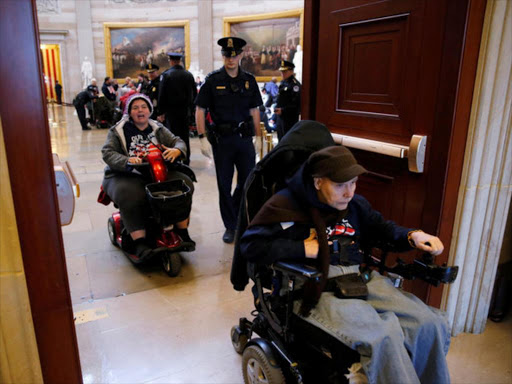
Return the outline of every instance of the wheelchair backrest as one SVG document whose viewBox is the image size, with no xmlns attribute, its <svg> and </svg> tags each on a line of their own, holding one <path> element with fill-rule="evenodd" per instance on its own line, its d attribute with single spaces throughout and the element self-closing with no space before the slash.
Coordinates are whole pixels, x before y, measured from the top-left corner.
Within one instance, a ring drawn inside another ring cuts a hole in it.
<svg viewBox="0 0 512 384">
<path fill-rule="evenodd" d="M 246 182 L 239 215 L 235 243 L 234 254 L 231 273 L 231 280 L 236 290 L 243 290 L 248 283 L 247 264 L 240 252 L 239 241 L 250 222 L 268 199 L 274 194 L 286 186 L 286 180 L 294 174 L 312 153 L 328 146 L 335 145 L 332 135 L 325 125 L 315 121 L 303 120 L 295 124 L 293 128 L 285 135 L 274 149 L 270 152 L 258 163 L 249 176 Z"/>
</svg>

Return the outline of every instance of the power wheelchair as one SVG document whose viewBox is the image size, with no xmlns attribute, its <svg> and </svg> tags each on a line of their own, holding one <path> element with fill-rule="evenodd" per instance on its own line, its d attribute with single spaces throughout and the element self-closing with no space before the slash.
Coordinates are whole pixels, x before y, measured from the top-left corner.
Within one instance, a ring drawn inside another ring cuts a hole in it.
<svg viewBox="0 0 512 384">
<path fill-rule="evenodd" d="M 250 278 L 254 283 L 255 310 L 251 314 L 255 317 L 251 320 L 244 317 L 231 330 L 231 341 L 236 352 L 242 354 L 242 370 L 245 383 L 340 383 L 347 382 L 345 375 L 352 364 L 359 361 L 359 355 L 329 334 L 305 321 L 294 313 L 294 304 L 301 296 L 300 286 L 309 279 L 318 280 L 321 276 L 314 266 L 281 261 L 269 266 L 247 263 L 240 253 L 239 241 L 248 224 L 268 198 L 284 187 L 286 178 L 290 177 L 312 153 L 322 148 L 335 144 L 330 133 L 324 125 L 312 121 L 299 121 L 268 155 L 256 165 L 245 185 L 238 225 L 231 275 L 231 281 L 235 290 L 243 291 Z M 386 272 L 398 288 L 404 279 L 420 278 L 434 285 L 453 282 L 457 275 L 458 267 L 436 266 L 429 255 L 408 264 L 399 260 L 393 268 L 386 266 L 386 244 L 368 244 L 363 251 L 366 262 L 364 275 L 371 268 L 378 268 L 381 273 Z M 375 247 L 381 248 L 375 253 Z"/>
</svg>

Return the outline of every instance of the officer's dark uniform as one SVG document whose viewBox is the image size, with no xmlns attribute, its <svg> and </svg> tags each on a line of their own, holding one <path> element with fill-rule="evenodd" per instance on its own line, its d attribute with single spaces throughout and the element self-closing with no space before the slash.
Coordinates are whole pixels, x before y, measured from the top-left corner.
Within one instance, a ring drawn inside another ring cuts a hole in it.
<svg viewBox="0 0 512 384">
<path fill-rule="evenodd" d="M 229 76 L 224 66 L 220 69 L 212 72 L 206 77 L 205 82 L 201 88 L 196 100 L 196 105 L 208 111 L 214 124 L 207 126 L 208 140 L 212 146 L 219 192 L 219 199 L 221 214 L 226 229 L 234 233 L 236 226 L 241 196 L 246 179 L 255 164 L 255 152 L 252 140 L 254 133 L 254 128 L 250 110 L 263 104 L 258 86 L 254 76 L 244 71 L 239 66 L 238 75 L 235 79 Z M 222 52 L 224 56 L 236 56 L 242 52 L 242 47 L 246 44 L 243 39 L 235 38 L 222 38 L 217 43 L 222 46 Z M 235 166 L 237 170 L 237 187 L 232 195 L 231 189 Z"/>
<path fill-rule="evenodd" d="M 185 162 L 189 164 L 190 158 L 189 129 L 189 121 L 194 108 L 194 101 L 197 95 L 197 90 L 195 81 L 193 75 L 180 65 L 175 65 L 164 72 L 160 77 L 160 88 L 158 100 L 159 112 L 161 114 L 165 113 L 166 117 L 166 124 L 173 134 L 177 135 L 186 143 L 188 156 Z M 169 51 L 168 56 L 174 60 L 179 59 L 183 56 Z"/>
<path fill-rule="evenodd" d="M 152 103 L 153 107 L 153 112 L 150 117 L 151 119 L 156 120 L 160 114 L 158 106 L 158 102 L 160 83 L 160 76 L 157 77 L 150 81 L 147 87 L 145 93 L 150 99 Z M 151 73 L 159 70 L 159 66 L 152 64 L 148 64 L 146 67 L 147 73 Z"/>
<path fill-rule="evenodd" d="M 278 115 L 277 128 L 278 138 L 279 140 L 292 128 L 294 124 L 298 122 L 300 112 L 301 96 L 301 83 L 292 75 L 280 83 L 277 99 L 276 108 L 281 108 L 281 115 Z M 283 60 L 281 63 L 280 71 L 291 70 L 295 67 L 293 63 Z"/>
<path fill-rule="evenodd" d="M 90 129 L 87 125 L 85 109 L 86 104 L 98 97 L 88 90 L 84 90 L 77 94 L 77 95 L 73 101 L 73 103 L 77 112 L 78 117 L 83 130 L 88 130 Z"/>
</svg>

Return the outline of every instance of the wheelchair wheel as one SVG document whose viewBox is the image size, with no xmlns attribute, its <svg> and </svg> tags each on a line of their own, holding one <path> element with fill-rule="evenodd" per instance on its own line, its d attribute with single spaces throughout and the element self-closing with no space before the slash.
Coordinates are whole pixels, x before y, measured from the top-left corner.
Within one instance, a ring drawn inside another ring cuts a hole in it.
<svg viewBox="0 0 512 384">
<path fill-rule="evenodd" d="M 171 277 L 177 277 L 181 269 L 182 263 L 180 254 L 175 252 L 165 252 L 161 258 L 162 262 L 162 266 L 165 272 Z"/>
<path fill-rule="evenodd" d="M 119 247 L 119 245 L 116 240 L 115 223 L 112 217 L 111 216 L 108 220 L 108 232 L 109 238 L 111 242 L 114 246 Z"/>
<path fill-rule="evenodd" d="M 247 334 L 242 332 L 239 326 L 233 326 L 231 330 L 231 338 L 232 344 L 235 350 L 238 354 L 242 354 L 248 342 L 248 336 Z"/>
<path fill-rule="evenodd" d="M 272 384 L 285 384 L 285 379 L 281 368 L 272 366 L 262 349 L 255 345 L 251 345 L 244 350 L 242 361 L 242 369 L 244 381 L 245 384 L 259 384 L 263 383 Z"/>
</svg>

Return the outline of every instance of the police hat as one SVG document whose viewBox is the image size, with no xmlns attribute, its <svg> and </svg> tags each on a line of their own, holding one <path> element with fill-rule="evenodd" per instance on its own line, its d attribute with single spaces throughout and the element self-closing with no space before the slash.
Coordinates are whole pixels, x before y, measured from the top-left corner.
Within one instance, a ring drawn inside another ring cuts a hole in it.
<svg viewBox="0 0 512 384">
<path fill-rule="evenodd" d="M 243 52 L 243 48 L 246 44 L 246 40 L 236 37 L 225 37 L 218 40 L 217 44 L 222 47 L 221 52 L 223 56 L 228 57 L 233 57 L 238 55 Z"/>
<path fill-rule="evenodd" d="M 145 70 L 146 69 L 148 73 L 151 73 L 160 69 L 159 66 L 150 63 L 145 66 Z"/>
<path fill-rule="evenodd" d="M 285 60 L 281 60 L 279 71 L 293 70 L 295 67 L 295 65 L 291 62 Z"/>
<path fill-rule="evenodd" d="M 183 56 L 181 53 L 174 52 L 170 51 L 172 52 L 167 52 L 167 56 L 168 55 L 170 59 L 177 60 L 181 60 Z"/>
</svg>

